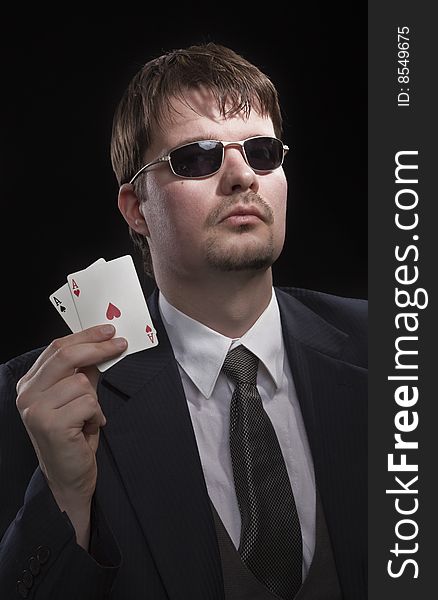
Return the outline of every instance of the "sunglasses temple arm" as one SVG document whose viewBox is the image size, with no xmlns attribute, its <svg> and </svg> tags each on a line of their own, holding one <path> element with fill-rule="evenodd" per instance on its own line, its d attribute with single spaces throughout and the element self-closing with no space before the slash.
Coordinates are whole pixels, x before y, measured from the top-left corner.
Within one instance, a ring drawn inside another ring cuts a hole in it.
<svg viewBox="0 0 438 600">
<path fill-rule="evenodd" d="M 156 164 L 169 161 L 170 160 L 170 156 L 169 155 L 165 155 L 165 156 L 159 158 L 143 166 L 132 178 L 129 182 L 131 184 L 137 179 L 139 175 L 140 175 L 150 167 Z"/>
</svg>

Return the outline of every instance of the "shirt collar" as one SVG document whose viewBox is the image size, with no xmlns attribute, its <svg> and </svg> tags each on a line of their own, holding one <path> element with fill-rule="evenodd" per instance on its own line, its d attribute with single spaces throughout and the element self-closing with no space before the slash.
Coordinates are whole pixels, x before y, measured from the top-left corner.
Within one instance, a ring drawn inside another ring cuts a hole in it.
<svg viewBox="0 0 438 600">
<path fill-rule="evenodd" d="M 241 343 L 258 357 L 260 361 L 266 368 L 275 383 L 276 389 L 280 386 L 283 369 L 284 351 L 279 309 L 275 293 L 272 293 L 269 305 L 254 324 L 241 338 L 234 340 L 215 331 L 186 315 L 171 305 L 160 291 L 159 296 L 159 308 L 164 325 L 173 349 L 176 360 L 203 395 L 207 398 L 211 396 L 226 356 L 230 348 Z"/>
</svg>

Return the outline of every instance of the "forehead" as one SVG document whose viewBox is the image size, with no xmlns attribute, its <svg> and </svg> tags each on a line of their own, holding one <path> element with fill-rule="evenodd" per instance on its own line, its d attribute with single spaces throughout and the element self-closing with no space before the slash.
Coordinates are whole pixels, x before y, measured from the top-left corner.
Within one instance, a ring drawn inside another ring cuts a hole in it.
<svg viewBox="0 0 438 600">
<path fill-rule="evenodd" d="M 256 104 L 248 114 L 243 110 L 235 114 L 228 115 L 224 114 L 212 92 L 204 88 L 187 90 L 183 96 L 171 97 L 160 122 L 155 124 L 150 151 L 154 152 L 164 149 L 169 149 L 192 140 L 213 138 L 221 140 L 232 141 L 244 139 L 256 135 L 275 135 L 272 121 L 270 117 L 262 116 Z M 225 106 L 225 112 L 229 107 Z"/>
</svg>

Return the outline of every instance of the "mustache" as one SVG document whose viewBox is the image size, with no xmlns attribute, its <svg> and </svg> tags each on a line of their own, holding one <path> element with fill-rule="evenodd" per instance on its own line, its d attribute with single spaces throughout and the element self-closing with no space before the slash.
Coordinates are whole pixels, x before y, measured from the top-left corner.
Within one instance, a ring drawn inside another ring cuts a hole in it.
<svg viewBox="0 0 438 600">
<path fill-rule="evenodd" d="M 206 226 L 209 227 L 213 226 L 220 222 L 225 215 L 235 206 L 240 205 L 252 205 L 257 206 L 261 213 L 265 222 L 270 225 L 272 225 L 274 221 L 274 215 L 272 209 L 264 199 L 259 194 L 249 191 L 242 194 L 240 194 L 227 198 L 211 211 L 206 220 Z"/>
</svg>

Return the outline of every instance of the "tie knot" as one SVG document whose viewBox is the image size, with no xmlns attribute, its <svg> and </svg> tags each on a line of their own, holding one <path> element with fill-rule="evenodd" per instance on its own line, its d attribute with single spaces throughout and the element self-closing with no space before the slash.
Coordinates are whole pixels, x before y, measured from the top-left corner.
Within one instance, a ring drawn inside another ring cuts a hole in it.
<svg viewBox="0 0 438 600">
<path fill-rule="evenodd" d="M 256 385 L 258 364 L 259 360 L 254 354 L 242 345 L 240 345 L 227 353 L 222 369 L 227 376 L 237 385 L 245 383 Z"/>
</svg>

